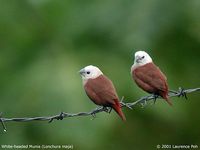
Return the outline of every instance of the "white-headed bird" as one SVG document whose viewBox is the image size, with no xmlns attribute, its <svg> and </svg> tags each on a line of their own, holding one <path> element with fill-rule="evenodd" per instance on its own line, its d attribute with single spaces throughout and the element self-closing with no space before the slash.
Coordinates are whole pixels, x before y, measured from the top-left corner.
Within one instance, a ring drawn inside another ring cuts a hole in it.
<svg viewBox="0 0 200 150">
<path fill-rule="evenodd" d="M 109 78 L 105 76 L 99 68 L 95 66 L 89 65 L 79 71 L 82 77 L 83 83 L 84 88 L 87 95 L 96 105 L 98 105 L 106 107 L 110 107 L 114 109 L 124 122 L 126 120 L 125 116 L 122 111 L 121 108 L 120 104 L 119 99 L 114 86 L 112 82 Z"/>
<path fill-rule="evenodd" d="M 151 57 L 144 51 L 137 51 L 135 54 L 135 58 L 134 63 L 131 68 L 131 72 L 133 79 L 140 88 L 149 93 L 151 93 L 155 95 L 160 96 L 164 99 L 166 100 L 169 105 L 173 105 L 172 104 L 168 97 L 168 88 L 167 79 L 166 77 L 161 71 L 153 62 Z"/>
</svg>

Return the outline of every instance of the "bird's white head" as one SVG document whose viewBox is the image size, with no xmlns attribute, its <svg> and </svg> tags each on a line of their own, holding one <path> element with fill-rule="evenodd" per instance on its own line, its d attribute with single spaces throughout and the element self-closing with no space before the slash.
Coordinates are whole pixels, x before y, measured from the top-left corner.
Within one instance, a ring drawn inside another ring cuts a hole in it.
<svg viewBox="0 0 200 150">
<path fill-rule="evenodd" d="M 152 61 L 152 59 L 149 55 L 149 54 L 144 51 L 137 51 L 135 54 L 134 65 L 139 66 L 145 65 L 145 64 L 153 62 Z"/>
<path fill-rule="evenodd" d="M 92 65 L 88 65 L 90 66 L 87 66 L 80 70 L 79 72 L 83 80 L 83 81 L 87 81 L 89 79 L 94 79 L 98 77 L 103 74 L 101 70 L 97 67 Z"/>
</svg>

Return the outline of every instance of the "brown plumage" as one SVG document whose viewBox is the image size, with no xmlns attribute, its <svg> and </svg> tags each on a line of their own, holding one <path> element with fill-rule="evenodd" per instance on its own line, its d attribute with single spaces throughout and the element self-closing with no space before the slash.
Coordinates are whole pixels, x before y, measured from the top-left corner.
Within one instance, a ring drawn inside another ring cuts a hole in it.
<svg viewBox="0 0 200 150">
<path fill-rule="evenodd" d="M 165 76 L 157 66 L 151 61 L 147 61 L 141 65 L 134 65 L 132 68 L 131 73 L 132 71 L 132 76 L 137 85 L 145 91 L 149 93 L 153 93 L 153 94 L 161 96 L 162 98 L 166 100 L 169 105 L 172 105 L 168 97 L 168 90 L 167 79 Z M 141 57 L 140 58 L 141 60 Z"/>
</svg>

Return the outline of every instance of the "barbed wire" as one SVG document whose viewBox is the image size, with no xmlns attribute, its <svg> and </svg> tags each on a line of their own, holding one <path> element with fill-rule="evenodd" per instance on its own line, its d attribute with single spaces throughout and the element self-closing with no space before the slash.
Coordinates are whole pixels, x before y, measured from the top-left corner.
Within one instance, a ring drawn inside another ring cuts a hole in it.
<svg viewBox="0 0 200 150">
<path fill-rule="evenodd" d="M 5 132 L 7 131 L 5 124 L 5 122 L 21 122 L 40 121 L 47 121 L 50 123 L 54 120 L 62 120 L 65 118 L 83 116 L 91 116 L 94 118 L 95 118 L 97 113 L 104 112 L 110 113 L 112 109 L 107 107 L 102 107 L 100 106 L 88 112 L 84 112 L 72 113 L 62 112 L 56 115 L 39 117 L 32 117 L 14 118 L 4 118 L 2 115 L 2 113 L 0 113 L 0 121 Z M 150 95 L 142 97 L 141 98 L 134 102 L 125 103 L 123 96 L 120 102 L 122 108 L 126 107 L 127 108 L 131 109 L 135 106 L 139 104 L 143 107 L 148 104 L 149 101 L 153 101 L 155 103 L 157 99 L 161 99 L 161 97 L 156 95 Z M 200 91 L 200 88 L 188 89 L 179 88 L 177 91 L 171 90 L 168 92 L 169 97 L 183 97 L 186 99 L 187 99 L 187 95 L 186 94 L 194 92 Z"/>
</svg>

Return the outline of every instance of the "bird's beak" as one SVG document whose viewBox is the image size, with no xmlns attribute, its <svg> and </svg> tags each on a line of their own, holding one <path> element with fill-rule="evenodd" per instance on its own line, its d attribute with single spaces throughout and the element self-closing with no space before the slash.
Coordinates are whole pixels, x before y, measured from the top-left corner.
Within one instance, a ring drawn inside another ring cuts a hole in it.
<svg viewBox="0 0 200 150">
<path fill-rule="evenodd" d="M 79 72 L 81 76 L 82 75 L 85 73 L 85 69 L 81 69 Z"/>
<path fill-rule="evenodd" d="M 137 63 L 139 63 L 141 58 L 138 56 L 136 56 L 135 59 Z"/>
</svg>

